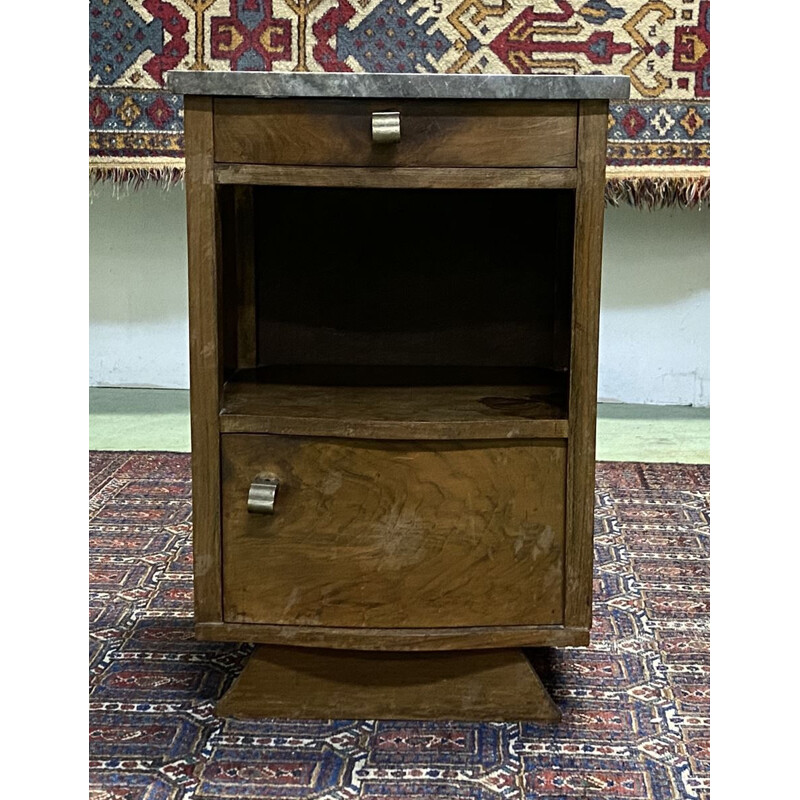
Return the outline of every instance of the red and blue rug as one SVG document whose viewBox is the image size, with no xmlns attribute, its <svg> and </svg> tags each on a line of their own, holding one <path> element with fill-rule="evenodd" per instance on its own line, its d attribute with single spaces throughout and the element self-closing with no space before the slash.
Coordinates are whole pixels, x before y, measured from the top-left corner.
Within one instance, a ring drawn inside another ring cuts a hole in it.
<svg viewBox="0 0 800 800">
<path fill-rule="evenodd" d="M 164 90 L 167 70 L 489 73 L 625 74 L 631 78 L 631 100 L 610 104 L 607 161 L 607 199 L 644 205 L 698 205 L 710 194 L 710 0 L 485 0 L 143 0 L 89 0 L 89 114 L 90 174 L 95 178 L 138 183 L 151 178 L 168 184 L 180 179 L 183 168 L 182 97 Z"/>
<path fill-rule="evenodd" d="M 441 800 L 569 800 L 584 798 L 639 800 L 709 800 L 709 470 L 707 466 L 598 463 L 595 528 L 595 614 L 591 648 L 544 651 L 539 659 L 542 677 L 564 714 L 559 725 L 344 720 L 309 722 L 220 720 L 213 715 L 214 703 L 236 677 L 251 649 L 247 646 L 196 642 L 192 632 L 190 460 L 187 454 L 93 452 L 90 458 L 90 800 L 243 800 L 247 798 L 297 798 L 323 800 L 437 798 Z"/>
</svg>

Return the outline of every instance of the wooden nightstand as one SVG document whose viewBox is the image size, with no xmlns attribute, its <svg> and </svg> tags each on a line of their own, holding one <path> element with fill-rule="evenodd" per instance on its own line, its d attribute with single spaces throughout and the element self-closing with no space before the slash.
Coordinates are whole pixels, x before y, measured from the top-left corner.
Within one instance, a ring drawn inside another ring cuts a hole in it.
<svg viewBox="0 0 800 800">
<path fill-rule="evenodd" d="M 185 94 L 186 178 L 188 216 L 196 634 L 203 639 L 262 643 L 218 710 L 226 714 L 301 717 L 557 719 L 559 715 L 520 648 L 588 644 L 591 621 L 595 403 L 607 109 L 608 97 L 628 97 L 627 77 L 280 74 L 177 72 L 169 75 L 169 88 Z"/>
</svg>

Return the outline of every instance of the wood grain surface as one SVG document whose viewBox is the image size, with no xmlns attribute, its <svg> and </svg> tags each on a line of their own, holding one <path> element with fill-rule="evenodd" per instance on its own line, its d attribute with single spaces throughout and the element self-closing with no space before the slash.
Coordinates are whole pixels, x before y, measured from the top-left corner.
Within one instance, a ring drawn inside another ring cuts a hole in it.
<svg viewBox="0 0 800 800">
<path fill-rule="evenodd" d="M 218 264 L 221 254 L 219 230 L 220 221 L 213 175 L 213 118 L 211 97 L 185 97 L 186 192 L 188 243 L 190 398 L 192 453 L 192 503 L 195 604 L 195 618 L 197 622 L 222 621 L 220 545 L 219 410 L 222 380 L 219 307 L 220 287 Z"/>
<path fill-rule="evenodd" d="M 561 624 L 563 611 L 563 553 L 566 468 L 566 448 L 564 440 L 477 442 L 392 442 L 234 434 L 222 435 L 224 615 L 226 622 L 389 628 Z M 274 516 L 247 513 L 249 483 L 260 473 L 280 480 Z"/>
<path fill-rule="evenodd" d="M 216 714 L 224 717 L 306 719 L 382 719 L 528 721 L 557 722 L 562 717 L 525 655 L 520 650 L 503 650 L 441 654 L 397 654 L 336 651 L 260 646 L 254 651 L 234 685 L 217 704 Z"/>
<path fill-rule="evenodd" d="M 567 436 L 566 406 L 567 398 L 564 376 L 546 370 L 530 371 L 539 382 L 507 385 L 327 385 L 271 383 L 266 380 L 273 373 L 268 369 L 239 372 L 224 388 L 220 423 L 222 431 L 367 438 L 372 439 L 435 439 L 554 438 Z M 341 369 L 341 381 L 354 370 Z M 443 381 L 449 371 L 439 370 Z M 405 370 L 395 370 L 399 378 Z"/>
<path fill-rule="evenodd" d="M 590 628 L 592 619 L 592 584 L 598 348 L 604 205 L 604 177 L 606 158 L 606 133 L 608 106 L 607 101 L 582 101 L 580 105 L 579 134 L 579 181 L 576 196 L 574 261 L 572 298 L 572 332 L 569 411 L 570 433 L 568 478 L 567 555 L 565 575 L 565 624 L 573 626 Z"/>
<path fill-rule="evenodd" d="M 186 130 L 196 623 L 199 637 L 337 648 L 426 650 L 587 643 L 591 620 L 594 437 L 607 102 L 454 102 L 218 99 L 186 97 Z M 340 370 L 477 368 L 546 369 L 558 379 L 488 380 L 397 382 L 285 380 L 265 379 L 260 370 L 319 368 Z M 302 187 L 349 187 L 357 195 L 343 204 L 365 210 L 356 252 L 332 245 L 348 232 L 330 226 L 299 251 L 292 232 L 312 230 L 317 205 L 327 221 L 336 188 L 314 188 L 314 204 L 299 195 Z M 406 199 L 425 208 L 423 225 L 441 232 L 430 251 L 399 246 L 368 209 L 397 210 Z M 500 253 L 487 249 L 486 236 L 464 224 L 475 198 L 514 223 Z M 250 482 L 261 473 L 281 479 L 274 517 L 249 514 L 246 505 Z M 370 138 L 372 112 L 400 111 L 402 135 L 398 145 L 375 145 Z M 319 265 L 319 241 L 336 255 L 328 275 Z M 441 189 L 442 202 L 411 197 L 419 189 Z M 376 188 L 392 189 L 381 202 L 369 193 Z"/>
<path fill-rule="evenodd" d="M 319 187 L 438 189 L 574 189 L 577 182 L 577 168 L 527 168 L 523 169 L 443 167 L 437 168 L 403 167 L 346 167 L 240 164 L 218 164 L 215 168 L 215 180 L 220 184 L 269 185 L 280 186 Z"/>
<path fill-rule="evenodd" d="M 215 161 L 232 163 L 359 166 L 426 167 L 573 167 L 576 159 L 577 104 L 573 101 L 546 102 L 538 101 L 406 101 L 215 98 Z M 401 142 L 389 145 L 374 144 L 371 137 L 371 113 L 392 110 L 400 112 Z"/>
<path fill-rule="evenodd" d="M 587 629 L 572 628 L 556 625 L 510 625 L 475 627 L 427 628 L 357 628 L 287 625 L 220 623 L 200 623 L 195 628 L 196 638 L 205 641 L 231 641 L 354 650 L 397 651 L 434 651 L 520 647 L 584 646 L 589 644 L 589 633 Z"/>
<path fill-rule="evenodd" d="M 255 294 L 255 256 L 253 204 L 253 191 L 251 186 L 236 186 L 234 192 L 235 224 L 234 231 L 236 247 L 235 262 L 236 290 L 235 307 L 224 309 L 224 313 L 233 317 L 236 321 L 237 343 L 237 368 L 255 367 L 257 363 L 256 299 Z"/>
</svg>

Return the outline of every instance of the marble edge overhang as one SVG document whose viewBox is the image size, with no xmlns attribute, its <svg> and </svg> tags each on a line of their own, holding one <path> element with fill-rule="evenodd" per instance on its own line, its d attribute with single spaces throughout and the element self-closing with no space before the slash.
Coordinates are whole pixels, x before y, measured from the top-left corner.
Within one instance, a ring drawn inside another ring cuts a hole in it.
<svg viewBox="0 0 800 800">
<path fill-rule="evenodd" d="M 539 100 L 628 99 L 630 94 L 630 79 L 621 75 L 488 75 L 401 73 L 306 73 L 193 71 L 175 70 L 167 73 L 166 88 L 178 94 L 278 98 L 395 99 L 523 100 Z"/>
</svg>

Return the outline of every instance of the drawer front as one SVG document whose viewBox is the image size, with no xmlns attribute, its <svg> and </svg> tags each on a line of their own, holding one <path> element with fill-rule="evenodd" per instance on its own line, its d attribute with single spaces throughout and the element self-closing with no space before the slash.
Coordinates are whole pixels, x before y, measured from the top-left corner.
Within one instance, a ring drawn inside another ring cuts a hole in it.
<svg viewBox="0 0 800 800">
<path fill-rule="evenodd" d="M 563 620 L 563 561 L 566 467 L 566 443 L 556 440 L 529 441 L 451 442 L 359 441 L 341 439 L 250 434 L 222 435 L 222 537 L 224 616 L 226 622 L 387 628 L 560 624 Z M 256 475 L 272 476 L 279 481 L 273 515 L 248 512 L 248 490 Z"/>
<path fill-rule="evenodd" d="M 294 165 L 474 167 L 574 167 L 576 162 L 577 102 L 568 101 L 554 102 L 530 101 L 492 102 L 284 100 L 219 98 L 214 101 L 214 145 L 216 162 Z M 392 144 L 372 142 L 372 113 L 387 111 L 400 112 L 400 141 Z"/>
</svg>

